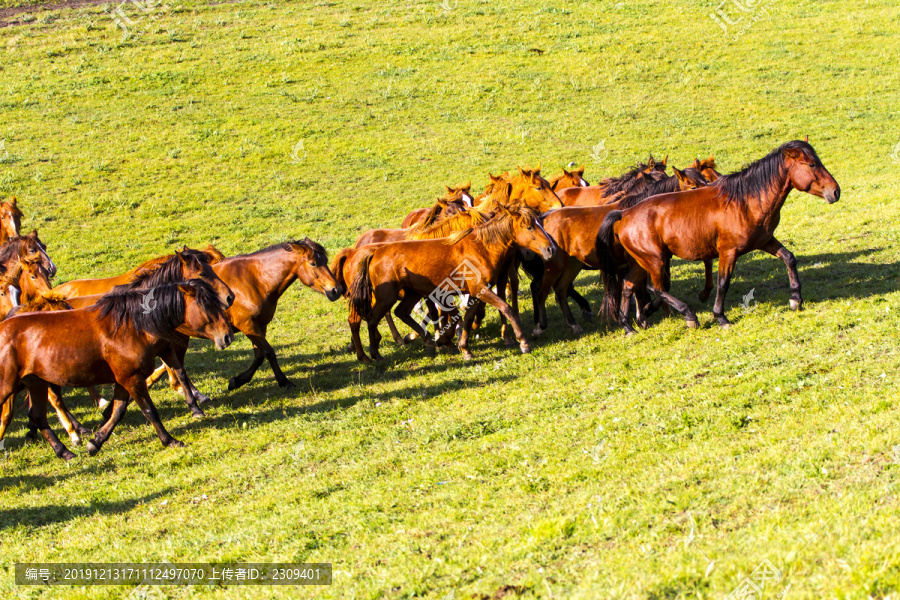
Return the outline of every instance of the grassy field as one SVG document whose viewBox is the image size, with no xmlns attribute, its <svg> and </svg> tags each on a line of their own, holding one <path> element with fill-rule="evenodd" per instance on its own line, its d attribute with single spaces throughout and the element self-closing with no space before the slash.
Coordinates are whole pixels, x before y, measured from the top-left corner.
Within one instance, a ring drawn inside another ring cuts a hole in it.
<svg viewBox="0 0 900 600">
<path fill-rule="evenodd" d="M 675 262 L 672 290 L 699 311 L 701 329 L 689 332 L 681 319 L 655 317 L 652 328 L 629 339 L 596 323 L 575 339 L 551 301 L 549 330 L 527 357 L 501 346 L 495 314 L 472 347 L 478 359 L 469 365 L 450 353 L 428 360 L 420 347 L 383 346 L 387 364 L 366 368 L 341 351 L 348 339 L 346 307 L 298 286 L 288 291 L 268 335 L 296 389 L 282 392 L 265 366 L 245 389 L 227 393 L 227 381 L 251 360 L 250 344 L 242 337 L 224 352 L 196 343 L 186 362 L 198 388 L 215 398 L 206 421 L 191 420 L 182 399 L 160 385 L 152 392 L 168 428 L 189 446 L 165 450 L 133 409 L 98 456 L 59 462 L 45 444 L 25 445 L 24 415 L 18 414 L 0 461 L 0 598 L 119 599 L 146 592 L 131 587 L 39 588 L 13 585 L 13 564 L 26 561 L 305 561 L 334 563 L 334 585 L 320 588 L 199 587 L 162 589 L 168 598 L 724 598 L 766 559 L 783 575 L 764 589 L 766 598 L 900 599 L 900 416 L 897 411 L 900 315 L 897 180 L 900 169 L 900 8 L 891 0 L 762 1 L 746 14 L 730 1 L 720 9 L 739 24 L 726 33 L 710 16 L 718 4 L 710 1 L 550 2 L 543 8 L 501 0 L 328 1 L 180 3 L 147 12 L 125 4 L 128 38 L 107 13 L 119 4 L 30 13 L 27 23 L 0 29 L 0 196 L 16 195 L 59 267 L 58 280 L 116 274 L 151 256 L 212 242 L 227 254 L 248 252 L 285 239 L 310 236 L 334 253 L 370 227 L 393 226 L 452 184 L 470 179 L 480 189 L 491 173 L 540 162 L 549 175 L 571 161 L 586 164 L 588 181 L 616 174 L 651 152 L 680 167 L 712 152 L 726 173 L 806 134 L 844 191 L 838 205 L 793 192 L 777 235 L 798 256 L 806 310 L 789 311 L 786 272 L 781 261 L 758 253 L 739 260 L 727 307 L 734 329 L 722 333 L 697 297 L 703 266 Z M 76 414 L 92 427 L 100 423 L 85 393 L 71 391 Z M 596 305 L 602 288 L 589 272 L 577 284 Z M 522 298 L 524 321 L 531 324 L 531 299 Z M 757 303 L 742 309 L 740 300 L 753 289 Z"/>
</svg>

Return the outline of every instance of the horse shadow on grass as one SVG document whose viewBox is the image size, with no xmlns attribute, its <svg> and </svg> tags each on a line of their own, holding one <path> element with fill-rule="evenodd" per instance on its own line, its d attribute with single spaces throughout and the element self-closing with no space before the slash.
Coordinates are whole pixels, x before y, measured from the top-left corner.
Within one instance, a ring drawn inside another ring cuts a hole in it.
<svg viewBox="0 0 900 600">
<path fill-rule="evenodd" d="M 130 510 L 140 505 L 172 493 L 175 488 L 167 488 L 140 497 L 108 502 L 100 501 L 85 505 L 52 505 L 6 509 L 0 509 L 0 531 L 24 524 L 32 526 L 43 526 L 70 521 L 98 513 L 105 514 L 119 514 Z"/>
</svg>

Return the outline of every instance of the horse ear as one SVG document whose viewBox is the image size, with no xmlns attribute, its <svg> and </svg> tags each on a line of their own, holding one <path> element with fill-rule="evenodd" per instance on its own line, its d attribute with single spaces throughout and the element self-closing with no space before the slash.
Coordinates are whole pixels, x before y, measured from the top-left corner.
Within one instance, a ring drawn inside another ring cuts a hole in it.
<svg viewBox="0 0 900 600">
<path fill-rule="evenodd" d="M 38 231 L 39 230 L 35 229 L 30 233 L 26 236 L 34 239 L 37 239 L 38 237 Z"/>
<path fill-rule="evenodd" d="M 696 157 L 695 160 L 690 166 L 690 168 L 693 168 L 701 171 L 702 167 L 700 160 Z"/>
<path fill-rule="evenodd" d="M 651 154 L 649 158 L 647 163 L 648 169 L 652 170 L 655 166 L 656 165 L 655 161 L 652 156 Z"/>
<path fill-rule="evenodd" d="M 471 180 L 468 180 L 464 187 L 462 189 L 465 191 L 469 191 L 471 188 Z"/>
<path fill-rule="evenodd" d="M 517 168 L 521 176 L 526 177 L 530 175 L 530 174 L 527 170 L 523 170 L 520 166 L 517 165 Z"/>
<path fill-rule="evenodd" d="M 542 162 L 543 161 L 539 162 L 537 167 L 533 172 L 532 174 L 535 176 L 539 176 L 542 166 Z"/>
<path fill-rule="evenodd" d="M 191 285 L 178 284 L 178 288 L 183 294 L 188 297 L 196 297 L 196 289 Z"/>
<path fill-rule="evenodd" d="M 664 159 L 661 164 L 665 167 L 667 164 L 668 155 L 666 154 L 664 158 Z"/>
<path fill-rule="evenodd" d="M 17 206 L 17 197 L 15 196 L 13 196 L 10 201 L 13 206 Z"/>
<path fill-rule="evenodd" d="M 580 176 L 584 174 L 585 168 L 584 164 L 581 164 L 574 172 Z"/>
<path fill-rule="evenodd" d="M 679 182 L 684 182 L 688 179 L 684 171 L 677 169 L 673 164 L 673 170 L 675 175 Z"/>
<path fill-rule="evenodd" d="M 454 188 L 445 185 L 446 189 L 448 194 L 452 194 L 455 191 Z"/>
<path fill-rule="evenodd" d="M 805 137 L 804 142 L 808 143 L 809 142 L 809 138 L 808 133 Z"/>
</svg>

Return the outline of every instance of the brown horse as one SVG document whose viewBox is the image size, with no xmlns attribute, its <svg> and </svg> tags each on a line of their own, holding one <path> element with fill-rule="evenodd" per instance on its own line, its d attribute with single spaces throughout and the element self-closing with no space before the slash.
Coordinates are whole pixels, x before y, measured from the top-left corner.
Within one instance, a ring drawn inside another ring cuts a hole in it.
<svg viewBox="0 0 900 600">
<path fill-rule="evenodd" d="M 24 245 L 20 250 L 19 260 L 7 269 L 6 274 L 16 281 L 19 293 L 18 302 L 26 303 L 36 299 L 42 294 L 51 291 L 50 276 L 48 271 L 43 265 L 43 259 L 40 253 L 25 254 Z"/>
<path fill-rule="evenodd" d="M 651 155 L 646 163 L 640 163 L 634 166 L 621 176 L 617 177 L 604 178 L 598 185 L 579 188 L 571 188 L 560 191 L 559 196 L 564 206 L 595 206 L 616 200 L 619 193 L 638 192 L 652 182 L 666 177 L 667 155 L 662 162 L 657 162 Z"/>
<path fill-rule="evenodd" d="M 157 268 L 162 265 L 171 267 L 174 262 L 173 257 L 180 255 L 177 251 L 174 255 L 163 255 L 148 260 L 120 275 L 105 278 L 72 280 L 56 287 L 53 291 L 67 299 L 85 296 L 100 296 L 110 291 L 116 286 L 129 284 L 137 278 L 139 274 Z M 184 246 L 182 253 L 186 256 L 196 255 L 207 264 L 211 265 L 223 259 L 224 255 L 211 245 L 208 245 L 206 249 L 199 251 Z M 228 299 L 223 297 L 223 301 Z"/>
<path fill-rule="evenodd" d="M 437 199 L 436 204 L 430 207 L 416 209 L 408 214 L 402 222 L 401 227 L 405 229 L 430 218 L 432 221 L 445 210 L 456 212 L 460 210 L 465 210 L 474 206 L 474 200 L 470 192 L 471 188 L 471 181 L 455 187 L 446 186 L 447 192 L 443 197 Z"/>
<path fill-rule="evenodd" d="M 689 305 L 669 294 L 666 267 L 671 255 L 687 260 L 719 259 L 718 289 L 713 313 L 721 327 L 728 328 L 730 324 L 724 313 L 724 303 L 737 257 L 755 250 L 763 250 L 782 259 L 788 269 L 791 292 L 790 306 L 798 311 L 802 306 L 801 289 L 794 256 L 773 236 L 780 219 L 780 211 L 790 191 L 795 189 L 826 199 L 829 204 L 839 201 L 841 188 L 824 166 L 811 145 L 805 141 L 791 141 L 738 172 L 721 178 L 712 185 L 677 194 L 664 194 L 649 199 L 628 210 L 611 212 L 604 220 L 600 234 L 615 260 L 628 266 L 618 318 L 626 332 L 633 333 L 625 313 L 635 286 L 643 285 L 649 275 L 653 292 L 673 309 L 683 315 L 689 327 L 696 328 L 699 324 Z"/>
<path fill-rule="evenodd" d="M 563 168 L 562 173 L 546 179 L 551 185 L 551 189 L 558 194 L 561 190 L 572 187 L 588 187 L 589 183 L 583 177 L 585 167 L 582 165 L 576 169 L 569 171 Z"/>
<path fill-rule="evenodd" d="M 146 310 L 153 310 L 154 302 L 153 296 L 155 288 L 160 285 L 185 280 L 199 279 L 205 282 L 215 290 L 225 307 L 231 306 L 234 300 L 234 293 L 219 277 L 209 263 L 210 257 L 206 252 L 186 248 L 181 252 L 154 260 L 150 266 L 134 272 L 130 277 L 130 282 L 121 287 L 132 290 L 142 290 L 146 298 Z M 172 368 L 181 385 L 180 390 L 185 395 L 185 400 L 194 417 L 200 418 L 206 416 L 198 404 L 210 401 L 208 397 L 201 393 L 193 386 L 184 368 L 182 360 L 175 353 L 173 348 L 169 348 L 159 356 L 164 363 Z M 101 295 L 71 296 L 65 299 L 75 308 L 81 308 L 93 305 L 101 299 Z M 187 345 L 187 339 L 182 337 L 175 347 Z M 110 405 L 106 410 L 113 410 Z"/>
<path fill-rule="evenodd" d="M 712 154 L 708 158 L 703 160 L 697 159 L 691 165 L 690 167 L 700 171 L 704 178 L 711 183 L 717 181 L 722 176 L 716 169 L 716 162 Z"/>
<path fill-rule="evenodd" d="M 280 297 L 297 280 L 334 302 L 343 295 L 343 290 L 328 267 L 328 258 L 324 247 L 308 238 L 302 240 L 290 241 L 273 245 L 250 254 L 226 258 L 213 266 L 214 271 L 235 293 L 235 301 L 227 310 L 235 331 L 243 332 L 254 346 L 254 357 L 250 366 L 242 373 L 230 379 L 228 389 L 233 391 L 249 382 L 264 360 L 268 360 L 279 386 L 283 388 L 294 387 L 293 383 L 285 376 L 278 364 L 275 352 L 266 339 L 267 328 L 274 317 Z M 187 349 L 186 345 L 178 350 L 182 361 Z M 161 374 L 161 368 L 153 374 L 156 379 Z M 170 383 L 174 382 L 170 372 Z"/>
<path fill-rule="evenodd" d="M 16 236 L 11 238 L 6 242 L 0 245 L 0 270 L 6 270 L 16 262 L 23 255 L 27 255 L 40 254 L 42 264 L 47 271 L 50 278 L 54 277 L 57 271 L 57 267 L 50 258 L 46 250 L 46 245 L 40 240 L 37 230 L 33 230 L 32 232 L 24 236 Z"/>
<path fill-rule="evenodd" d="M 377 349 L 381 338 L 377 326 L 379 321 L 404 294 L 394 314 L 425 339 L 426 352 L 434 354 L 435 342 L 410 313 L 420 298 L 429 297 L 448 311 L 456 306 L 449 301 L 446 287 L 451 280 L 459 293 L 469 294 L 476 302 L 467 308 L 458 346 L 466 359 L 473 358 L 468 346 L 468 337 L 477 304 L 486 302 L 498 309 L 511 322 L 522 352 L 530 352 L 530 345 L 525 338 L 520 321 L 508 305 L 490 290 L 518 247 L 526 248 L 548 259 L 553 255 L 555 245 L 543 230 L 534 211 L 526 207 L 503 208 L 488 222 L 478 227 L 460 232 L 446 239 L 405 241 L 367 246 L 352 254 L 350 268 L 356 272 L 350 291 L 351 307 L 349 321 L 358 359 L 362 362 L 370 362 L 362 348 L 359 333 L 362 317 L 368 322 L 370 351 L 374 360 L 383 360 Z"/>
<path fill-rule="evenodd" d="M 21 219 L 24 215 L 17 205 L 17 198 L 13 197 L 6 201 L 0 204 L 0 244 L 7 242 L 9 239 L 20 235 Z"/>
<path fill-rule="evenodd" d="M 0 402 L 3 406 L 0 424 L 0 440 L 4 436 L 12 417 L 15 394 L 24 387 L 28 389 L 32 404 L 30 415 L 58 457 L 69 460 L 76 456 L 64 446 L 50 428 L 47 419 L 47 399 L 49 386 L 82 386 L 115 383 L 113 413 L 87 445 L 89 454 L 96 455 L 126 411 L 129 396 L 135 399 L 145 416 L 153 425 L 163 446 L 184 446 L 167 432 L 147 391 L 146 377 L 151 373 L 154 359 L 165 346 L 180 341 L 180 335 L 193 335 L 214 340 L 218 349 L 227 347 L 234 340 L 225 310 L 214 291 L 203 281 L 190 281 L 155 287 L 156 307 L 147 313 L 144 293 L 139 291 L 112 292 L 93 307 L 77 310 L 21 314 L 0 323 Z"/>
</svg>

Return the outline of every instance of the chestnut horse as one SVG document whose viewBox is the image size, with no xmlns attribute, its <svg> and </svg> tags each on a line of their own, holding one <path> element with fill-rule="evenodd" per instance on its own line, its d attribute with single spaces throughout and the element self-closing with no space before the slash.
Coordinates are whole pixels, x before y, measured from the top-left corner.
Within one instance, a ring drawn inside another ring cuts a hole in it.
<svg viewBox="0 0 900 600">
<path fill-rule="evenodd" d="M 252 363 L 245 371 L 229 380 L 228 390 L 234 390 L 249 382 L 264 360 L 268 360 L 279 386 L 283 388 L 295 387 L 293 383 L 285 376 L 278 364 L 275 352 L 266 339 L 267 328 L 274 317 L 280 297 L 297 280 L 317 292 L 321 293 L 332 302 L 343 296 L 343 290 L 328 267 L 328 258 L 325 248 L 307 237 L 303 240 L 290 241 L 273 245 L 250 254 L 226 258 L 213 266 L 213 270 L 235 292 L 235 301 L 227 310 L 235 331 L 243 332 L 254 346 L 254 357 Z M 151 385 L 162 373 L 162 366 L 150 381 Z M 187 345 L 178 350 L 182 362 Z M 170 373 L 170 384 L 174 381 Z"/>
<path fill-rule="evenodd" d="M 57 267 L 50 258 L 46 250 L 46 245 L 40 240 L 37 230 L 33 230 L 32 232 L 24 236 L 16 236 L 11 238 L 6 242 L 0 245 L 0 270 L 8 269 L 16 261 L 18 261 L 20 256 L 38 254 L 41 256 L 41 263 L 47 271 L 50 278 L 54 277 L 57 271 Z"/>
<path fill-rule="evenodd" d="M 6 201 L 0 204 L 0 244 L 7 242 L 9 239 L 20 235 L 21 219 L 24 215 L 17 205 L 17 198 L 13 197 Z"/>
<path fill-rule="evenodd" d="M 559 192 L 560 199 L 565 206 L 595 206 L 615 200 L 617 195 L 621 192 L 627 193 L 640 191 L 644 187 L 654 181 L 664 178 L 667 165 L 667 155 L 662 162 L 657 162 L 651 155 L 646 163 L 640 163 L 634 166 L 621 176 L 617 177 L 604 178 L 598 185 L 578 188 L 569 188 Z"/>
<path fill-rule="evenodd" d="M 0 422 L 0 440 L 4 436 L 12 418 L 15 394 L 24 387 L 28 389 L 32 404 L 29 414 L 57 456 L 68 461 L 76 456 L 63 445 L 49 426 L 47 419 L 48 387 L 53 386 L 83 386 L 115 383 L 113 411 L 111 417 L 86 445 L 91 456 L 98 452 L 124 414 L 130 396 L 137 402 L 146 418 L 152 423 L 163 446 L 184 446 L 166 431 L 147 390 L 146 377 L 151 373 L 154 359 L 166 345 L 179 342 L 185 334 L 213 339 L 218 349 L 226 348 L 234 340 L 225 310 L 215 292 L 204 281 L 190 281 L 160 286 L 154 289 L 155 308 L 149 312 L 145 310 L 145 291 L 112 292 L 92 307 L 68 311 L 27 313 L 0 322 L 0 403 L 3 407 Z"/>
<path fill-rule="evenodd" d="M 576 169 L 569 171 L 563 168 L 562 173 L 546 179 L 550 184 L 552 190 L 558 194 L 561 190 L 572 187 L 588 187 L 589 183 L 583 177 L 585 167 L 582 165 Z"/>
<path fill-rule="evenodd" d="M 72 280 L 56 287 L 53 291 L 67 299 L 84 296 L 93 296 L 105 294 L 117 286 L 129 284 L 143 271 L 153 269 L 162 264 L 172 260 L 173 255 L 163 255 L 148 260 L 120 275 L 105 278 Z M 202 251 L 190 249 L 185 245 L 182 250 L 189 255 L 202 253 L 204 261 L 211 265 L 225 257 L 210 244 Z"/>
<path fill-rule="evenodd" d="M 368 324 L 370 351 L 374 360 L 383 360 L 378 350 L 381 337 L 377 327 L 379 321 L 404 294 L 394 313 L 424 339 L 427 353 L 434 354 L 436 343 L 410 313 L 420 298 L 440 296 L 440 305 L 448 310 L 456 306 L 448 301 L 445 286 L 450 279 L 461 293 L 468 293 L 476 302 L 467 308 L 458 346 L 466 360 L 473 357 L 468 348 L 468 336 L 478 304 L 487 302 L 497 309 L 511 322 L 522 353 L 531 351 L 518 317 L 504 301 L 490 290 L 519 247 L 528 249 L 548 259 L 554 254 L 555 245 L 540 226 L 537 213 L 527 207 L 516 206 L 502 209 L 488 222 L 472 229 L 461 231 L 446 239 L 406 241 L 365 246 L 352 255 L 350 269 L 357 271 L 350 288 L 350 327 L 358 359 L 362 362 L 370 362 L 362 348 L 359 333 L 361 320 L 365 318 Z"/>
<path fill-rule="evenodd" d="M 461 210 L 465 210 L 474 206 L 474 200 L 470 192 L 471 188 L 471 180 L 465 184 L 454 187 L 446 186 L 447 191 L 445 195 L 437 200 L 435 206 L 416 209 L 408 214 L 402 222 L 401 227 L 405 229 L 430 218 L 432 221 L 445 210 L 450 210 L 454 212 Z"/>
<path fill-rule="evenodd" d="M 612 211 L 604 220 L 600 234 L 616 262 L 628 264 L 629 270 L 624 282 L 618 320 L 628 333 L 633 333 L 625 313 L 635 286 L 644 284 L 649 275 L 653 293 L 682 315 L 690 328 L 700 326 L 689 306 L 669 293 L 666 266 L 671 256 L 693 261 L 719 258 L 717 294 L 713 314 L 722 329 L 731 326 L 724 313 L 724 303 L 737 258 L 754 250 L 763 250 L 782 259 L 788 270 L 791 292 L 790 306 L 797 311 L 802 307 L 801 288 L 794 255 L 773 236 L 779 222 L 781 209 L 791 190 L 796 189 L 825 199 L 830 204 L 840 200 L 840 188 L 808 142 L 799 140 L 786 143 L 739 172 L 723 177 L 711 185 L 682 193 L 655 196 L 625 211 Z"/>
</svg>

